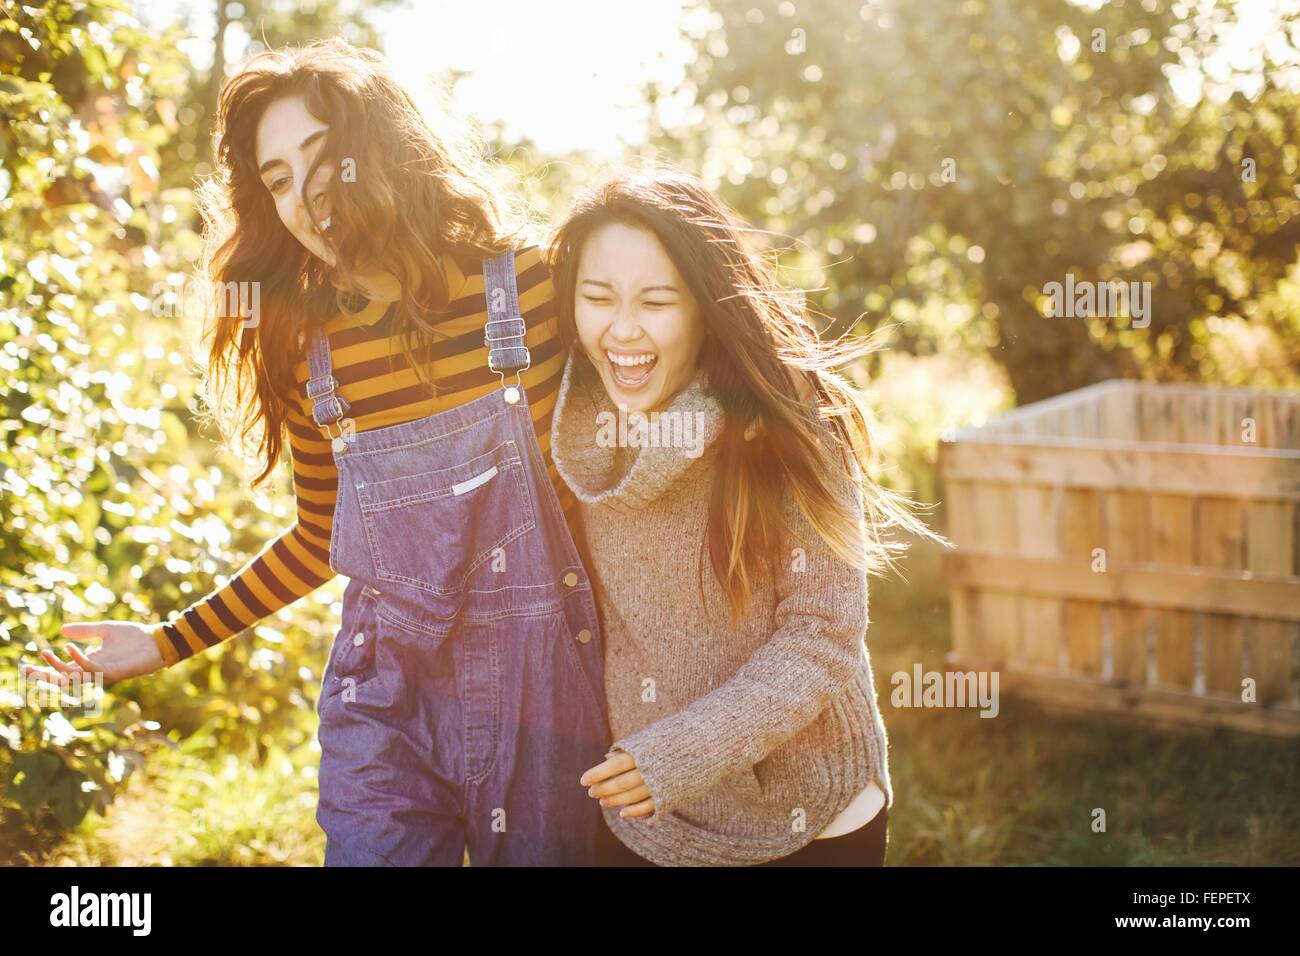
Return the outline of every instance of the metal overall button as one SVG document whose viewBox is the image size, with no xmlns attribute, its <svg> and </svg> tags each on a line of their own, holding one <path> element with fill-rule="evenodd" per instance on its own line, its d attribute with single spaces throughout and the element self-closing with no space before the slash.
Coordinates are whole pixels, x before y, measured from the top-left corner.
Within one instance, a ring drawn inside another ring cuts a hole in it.
<svg viewBox="0 0 1300 956">
<path fill-rule="evenodd" d="M 591 640 L 592 634 L 589 629 L 584 628 L 580 630 L 576 636 L 578 641 L 585 644 Z"/>
<path fill-rule="evenodd" d="M 345 609 L 345 615 L 327 666 L 329 685 L 325 693 L 331 696 L 349 685 L 357 691 L 378 680 L 382 673 L 376 656 L 377 648 L 376 638 L 378 625 L 376 595 L 364 588 L 352 607 Z"/>
<path fill-rule="evenodd" d="M 569 587 L 574 587 L 578 582 L 578 578 L 577 574 L 571 571 L 571 572 L 566 573 L 563 579 L 565 585 Z"/>
</svg>

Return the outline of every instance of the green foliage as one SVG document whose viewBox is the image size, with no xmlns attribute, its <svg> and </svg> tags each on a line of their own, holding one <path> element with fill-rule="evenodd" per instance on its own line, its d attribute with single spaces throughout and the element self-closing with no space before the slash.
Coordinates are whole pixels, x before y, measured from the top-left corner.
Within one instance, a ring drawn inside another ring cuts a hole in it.
<svg viewBox="0 0 1300 956">
<path fill-rule="evenodd" d="M 102 813 L 130 770 L 165 739 L 197 736 L 196 747 L 233 749 L 263 760 L 274 746 L 309 741 L 313 703 L 337 586 L 279 618 L 296 626 L 277 631 L 277 618 L 262 623 L 257 644 L 241 638 L 148 682 L 110 687 L 101 717 L 68 708 L 34 706 L 18 678 L 17 665 L 45 647 L 60 647 L 63 622 L 113 618 L 151 622 L 206 593 L 293 520 L 287 481 L 269 493 L 248 494 L 239 463 L 194 432 L 200 324 L 184 297 L 197 246 L 189 188 L 162 189 L 157 171 L 172 102 L 184 92 L 188 66 L 175 49 L 179 35 L 143 32 L 120 3 L 98 2 L 6 8 L 0 19 L 0 531 L 0 827 L 15 834 L 3 843 L 15 852 L 38 847 L 94 809 Z"/>
<path fill-rule="evenodd" d="M 729 201 L 761 227 L 792 237 L 799 285 L 825 289 L 821 305 L 843 326 L 893 324 L 895 345 L 925 356 L 957 346 L 975 355 L 987 351 L 1005 368 L 1021 404 L 1116 375 L 1282 385 L 1296 383 L 1300 352 L 1295 302 L 1278 287 L 1295 264 L 1300 228 L 1296 119 L 1300 97 L 1287 66 L 1298 32 L 1279 28 L 1256 64 L 1238 54 L 1228 62 L 1221 49 L 1238 13 L 1231 3 L 1204 9 L 1165 0 L 1123 0 L 1091 5 L 994 0 L 842 3 L 831 0 L 713 0 L 690 20 L 699 52 L 684 90 L 654 90 L 663 145 L 720 185 Z M 1044 318 L 1042 287 L 1069 274 L 1090 281 L 1152 282 L 1152 322 L 1146 329 L 1121 318 Z M 1191 105 L 1174 94 L 1173 78 L 1205 80 L 1204 95 Z M 970 317 L 955 324 L 941 320 L 952 303 Z M 1199 71 L 1213 58 L 1213 78 Z"/>
</svg>

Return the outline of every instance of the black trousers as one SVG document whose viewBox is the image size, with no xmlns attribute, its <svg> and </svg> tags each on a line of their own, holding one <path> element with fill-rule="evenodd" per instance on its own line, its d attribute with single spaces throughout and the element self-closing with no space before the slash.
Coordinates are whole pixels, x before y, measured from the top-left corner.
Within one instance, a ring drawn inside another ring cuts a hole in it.
<svg viewBox="0 0 1300 956">
<path fill-rule="evenodd" d="M 872 820 L 855 830 L 837 837 L 813 840 L 795 853 L 757 865 L 762 866 L 829 867 L 868 867 L 883 866 L 887 848 L 887 822 L 888 808 L 883 807 Z M 602 826 L 599 862 L 600 866 L 656 866 L 625 846 L 607 827 Z"/>
</svg>

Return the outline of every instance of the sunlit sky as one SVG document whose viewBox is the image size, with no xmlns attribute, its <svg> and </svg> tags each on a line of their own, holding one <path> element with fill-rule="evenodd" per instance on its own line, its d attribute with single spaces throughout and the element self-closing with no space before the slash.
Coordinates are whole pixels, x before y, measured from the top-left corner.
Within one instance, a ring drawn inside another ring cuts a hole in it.
<svg viewBox="0 0 1300 956">
<path fill-rule="evenodd" d="M 643 141 L 647 117 L 640 90 L 651 79 L 675 89 L 693 53 L 681 30 L 682 23 L 710 16 L 706 11 L 689 11 L 685 0 L 409 0 L 401 7 L 371 14 L 399 80 L 418 97 L 430 75 L 450 68 L 470 73 L 458 86 L 457 108 L 491 122 L 504 122 L 507 139 L 530 137 L 545 153 L 581 149 L 611 155 L 618 153 L 622 144 Z M 1227 35 L 1217 53 L 1202 63 L 1187 63 L 1169 76 L 1174 94 L 1189 104 L 1234 70 L 1253 72 L 1263 66 L 1265 51 L 1280 56 L 1279 24 L 1285 13 L 1296 14 L 1300 0 L 1235 0 L 1241 23 Z M 137 9 L 148 24 L 185 18 L 194 36 L 180 46 L 199 69 L 206 69 L 211 62 L 215 17 L 213 0 L 141 0 Z M 237 26 L 227 33 L 227 51 L 236 62 L 243 57 L 249 37 Z M 1258 83 L 1238 76 L 1232 83 L 1250 95 L 1258 91 Z M 1191 10 L 1202 13 L 1213 5 L 1213 0 L 1184 0 Z M 1072 0 L 1081 7 L 1096 8 L 1103 0 Z"/>
<path fill-rule="evenodd" d="M 660 78 L 675 86 L 693 52 L 680 33 L 685 0 L 454 0 L 409 0 L 404 6 L 370 14 L 400 82 L 418 96 L 431 74 L 451 68 L 471 73 L 457 87 L 457 108 L 487 120 L 505 122 L 507 137 L 529 136 L 547 153 L 580 148 L 614 155 L 621 143 L 644 140 L 647 118 L 640 92 L 644 82 Z M 200 69 L 211 63 L 215 16 L 211 0 L 158 0 L 140 4 L 141 15 L 154 24 L 186 16 L 195 37 L 181 47 Z M 242 30 L 231 30 L 227 38 L 228 55 L 239 58 L 248 39 Z"/>
</svg>

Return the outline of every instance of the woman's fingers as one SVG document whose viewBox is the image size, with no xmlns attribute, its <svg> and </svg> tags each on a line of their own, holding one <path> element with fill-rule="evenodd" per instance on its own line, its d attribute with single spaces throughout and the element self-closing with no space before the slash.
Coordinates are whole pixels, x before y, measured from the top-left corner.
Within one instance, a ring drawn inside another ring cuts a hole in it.
<svg viewBox="0 0 1300 956">
<path fill-rule="evenodd" d="M 63 687 L 70 683 L 70 679 L 55 669 L 40 667 L 25 663 L 19 666 L 25 681 L 32 681 L 38 684 L 46 684 Z"/>
<path fill-rule="evenodd" d="M 53 649 L 45 649 L 41 651 L 41 657 L 53 666 L 61 673 L 66 675 L 81 672 L 81 666 L 74 662 L 66 662 L 59 657 Z"/>
<path fill-rule="evenodd" d="M 651 815 L 654 811 L 654 806 L 653 801 L 649 799 L 626 808 L 620 811 L 620 817 L 641 817 Z"/>
<path fill-rule="evenodd" d="M 580 785 L 587 786 L 598 783 L 616 774 L 624 772 L 636 766 L 634 758 L 626 752 L 620 752 L 585 772 L 580 779 Z"/>
<path fill-rule="evenodd" d="M 66 639 L 83 641 L 103 638 L 105 629 L 100 622 L 68 622 L 61 625 L 61 635 Z M 107 622 L 111 624 L 120 622 Z"/>
<path fill-rule="evenodd" d="M 23 673 L 67 687 L 70 677 L 98 680 L 100 675 L 105 686 L 122 679 L 153 673 L 166 665 L 148 627 L 127 621 L 70 622 L 62 626 L 62 636 L 69 641 L 64 645 L 70 660 L 66 660 L 57 652 L 49 649 L 41 651 L 40 657 L 51 666 L 44 669 L 27 664 Z M 99 644 L 88 652 L 71 641 L 99 640 Z"/>
<path fill-rule="evenodd" d="M 594 797 L 603 797 L 625 792 L 643 784 L 642 778 L 638 769 L 634 768 L 626 772 L 606 780 L 589 788 L 588 793 Z"/>
<path fill-rule="evenodd" d="M 645 800 L 650 796 L 650 790 L 643 783 L 624 792 L 600 798 L 601 806 L 614 807 L 622 807 Z"/>
<path fill-rule="evenodd" d="M 85 672 L 94 673 L 104 669 L 98 665 L 86 654 L 82 652 L 80 648 L 73 644 L 68 644 L 67 649 L 70 655 L 81 667 Z"/>
</svg>

